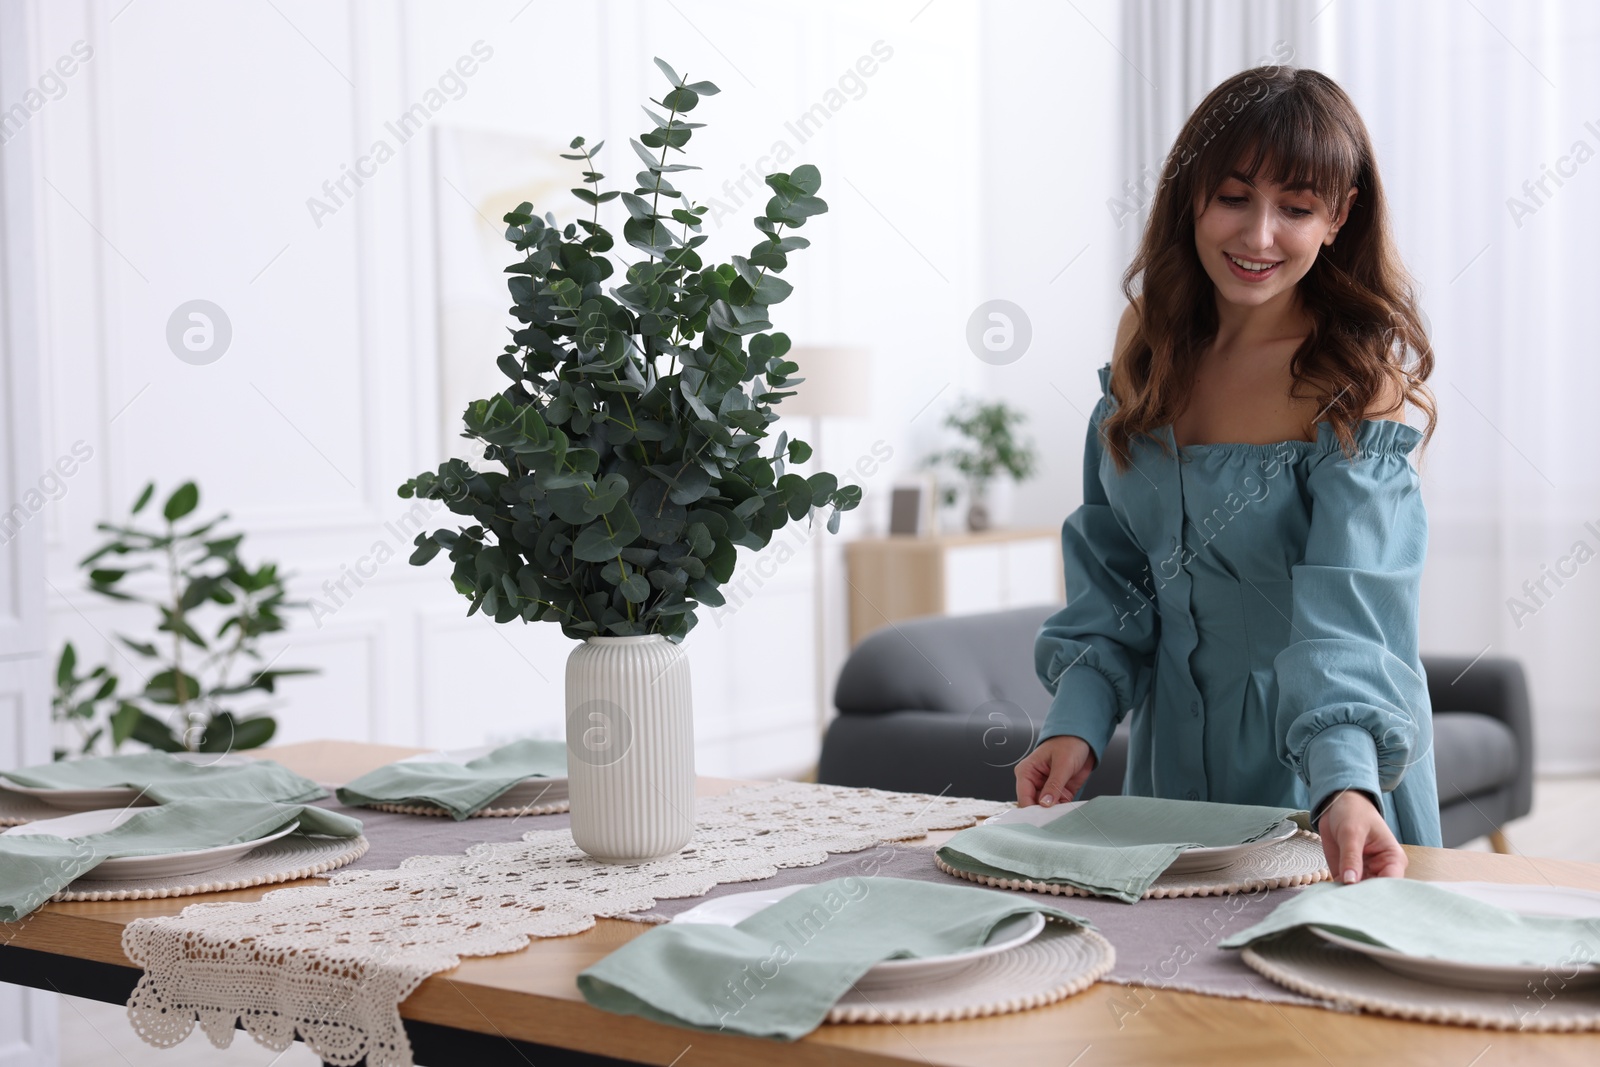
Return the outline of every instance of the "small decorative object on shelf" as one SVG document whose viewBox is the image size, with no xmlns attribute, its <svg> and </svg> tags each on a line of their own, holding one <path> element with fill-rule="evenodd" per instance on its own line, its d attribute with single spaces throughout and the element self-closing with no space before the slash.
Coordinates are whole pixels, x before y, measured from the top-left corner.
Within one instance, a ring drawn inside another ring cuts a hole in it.
<svg viewBox="0 0 1600 1067">
<path fill-rule="evenodd" d="M 892 491 L 888 533 L 894 536 L 927 536 L 937 532 L 934 528 L 936 512 L 932 504 L 933 484 L 932 478 L 925 475 L 913 484 L 897 484 Z"/>
<path fill-rule="evenodd" d="M 958 447 L 933 453 L 924 460 L 924 466 L 937 468 L 944 465 L 952 468 L 966 479 L 968 490 L 967 528 L 971 533 L 986 530 L 992 526 L 988 495 L 989 486 L 996 477 L 1005 474 L 1020 483 L 1033 475 L 1036 468 L 1036 458 L 1032 442 L 1018 442 L 1014 433 L 1026 420 L 1025 414 L 1012 408 L 1003 401 L 981 404 L 968 400 L 958 410 L 947 415 L 944 425 L 957 431 L 968 443 Z M 944 506 L 955 504 L 958 495 L 955 487 L 945 487 L 942 498 Z"/>
<path fill-rule="evenodd" d="M 303 605 L 288 600 L 285 579 L 274 563 L 246 564 L 239 553 L 244 533 L 224 535 L 217 528 L 229 517 L 223 513 L 185 529 L 185 522 L 199 505 L 199 489 L 186 481 L 165 500 L 158 529 L 139 528 L 134 522 L 155 494 L 155 483 L 146 484 L 125 523 L 97 525 L 113 537 L 83 560 L 92 590 L 112 599 L 148 604 L 161 615 L 150 642 L 119 635 L 117 641 L 146 661 L 137 672 L 147 679 L 140 690 L 123 693 L 119 678 L 104 665 L 79 675 L 77 651 L 69 641 L 58 658 L 53 718 L 77 728 L 77 753 L 58 747 L 55 758 L 92 754 L 103 739 L 113 751 L 130 739 L 164 751 L 225 752 L 262 746 L 273 737 L 277 724 L 270 715 L 235 711 L 229 707 L 253 691 L 273 695 L 279 678 L 317 673 L 310 669 L 278 667 L 260 648 L 263 637 L 287 629 L 282 610 Z M 152 570 L 160 580 L 147 587 L 129 575 Z M 213 622 L 217 626 L 208 638 L 202 630 Z"/>
<path fill-rule="evenodd" d="M 862 492 L 824 471 L 804 477 L 784 467 L 810 458 L 810 445 L 779 432 L 770 454 L 762 454 L 777 405 L 800 380 L 787 335 L 773 331 L 768 312 L 793 290 L 779 275 L 808 240 L 785 232 L 826 211 L 818 168 L 807 165 L 765 177 L 773 194 L 754 223 L 761 236 L 748 255 L 707 266 L 697 254 L 706 207 L 694 205 L 671 182 L 695 166 L 666 162 L 702 125 L 681 117 L 719 89 L 709 81 L 690 82 L 656 59 L 672 86 L 648 113 L 655 127 L 629 143 L 643 164 L 633 192 L 601 191 L 594 160 L 601 146 L 576 137 L 564 158 L 584 161 L 584 187 L 571 190 L 594 214 L 561 228 L 526 202 L 503 217 L 519 258 L 507 268 L 517 327 L 497 363 L 511 383 L 500 395 L 468 405 L 463 435 L 483 443 L 489 471 L 453 459 L 404 483 L 399 495 L 440 500 L 472 524 L 419 535 L 411 562 L 420 566 L 446 551 L 457 591 L 497 622 L 550 620 L 583 643 L 568 660 L 566 699 L 572 834 L 581 849 L 600 860 L 635 861 L 676 853 L 693 835 L 694 777 L 688 664 L 679 645 L 696 623 L 695 607 L 725 603 L 719 587 L 732 578 L 738 545 L 760 550 L 783 525 L 831 504 L 828 530 L 837 533 L 840 512 L 857 507 Z M 620 196 L 627 213 L 621 236 L 644 255 L 611 286 L 613 236 L 600 222 L 600 205 Z"/>
</svg>

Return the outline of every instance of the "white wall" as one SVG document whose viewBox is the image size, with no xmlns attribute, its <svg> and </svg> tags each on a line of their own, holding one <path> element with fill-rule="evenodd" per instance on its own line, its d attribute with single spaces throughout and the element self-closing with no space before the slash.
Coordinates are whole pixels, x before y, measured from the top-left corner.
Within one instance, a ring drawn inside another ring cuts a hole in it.
<svg viewBox="0 0 1600 1067">
<path fill-rule="evenodd" d="M 0 145 L 0 524 L 0 667 L 0 767 L 18 767 L 50 758 L 48 683 L 51 665 L 45 632 L 44 515 L 49 503 L 39 484 L 54 485 L 41 452 L 37 418 L 39 393 L 38 324 L 35 249 L 35 204 L 39 191 L 39 161 L 33 141 L 13 135 L 17 127 L 10 125 Z M 47 992 L 0 985 L 0 1067 L 49 1067 L 58 1061 L 56 998 Z M 36 62 L 37 25 L 21 4 L 0 7 L 0 100 L 6 105 L 22 99 L 46 66 Z"/>
<path fill-rule="evenodd" d="M 1600 9 L 1589 3 L 1384 4 L 1355 0 L 1336 8 L 1336 49 L 1327 68 L 1351 94 L 1372 133 L 1405 262 L 1417 277 L 1431 324 L 1438 368 L 1430 383 L 1440 406 L 1439 425 L 1422 466 L 1430 523 L 1430 549 L 1423 591 L 1423 634 L 1426 650 L 1518 658 L 1529 674 L 1535 718 L 1537 766 L 1547 774 L 1600 770 L 1600 664 L 1593 653 L 1600 621 L 1600 480 L 1589 430 L 1600 385 L 1593 338 L 1593 296 L 1600 279 L 1592 249 L 1600 215 L 1600 74 L 1591 60 L 1600 46 Z"/>
<path fill-rule="evenodd" d="M 95 54 L 34 119 L 42 167 L 44 451 L 52 459 L 82 440 L 94 453 L 46 512 L 51 649 L 70 636 L 88 658 L 113 656 L 110 635 L 147 624 L 86 592 L 76 563 L 96 542 L 94 523 L 123 514 L 146 479 L 200 481 L 203 510 L 226 509 L 248 534 L 247 549 L 294 570 L 296 592 L 338 609 L 315 625 L 302 614 L 279 664 L 321 667 L 321 676 L 283 683 L 282 740 L 333 736 L 449 746 L 560 730 L 566 640 L 556 627 L 498 626 L 465 614 L 440 562 L 417 570 L 391 527 L 409 510 L 393 488 L 455 450 L 453 418 L 442 420 L 436 228 L 461 195 L 438 178 L 429 130 L 408 141 L 335 212 L 315 220 L 306 203 L 370 148 L 478 40 L 494 52 L 432 118 L 435 125 L 529 137 L 557 153 L 574 134 L 607 141 L 599 169 L 629 185 L 636 167 L 625 139 L 647 128 L 640 104 L 663 89 L 654 54 L 724 90 L 702 104 L 682 188 L 735 209 L 706 246 L 721 259 L 749 249 L 763 194 L 722 190 L 778 150 L 820 167 L 830 212 L 805 227 L 815 246 L 794 258 L 795 293 L 776 321 L 798 343 L 847 343 L 872 348 L 872 418 L 829 420 L 814 467 L 857 472 L 866 500 L 824 544 L 829 679 L 847 652 L 842 543 L 883 526 L 888 485 L 940 443 L 939 418 L 964 390 L 1003 388 L 1034 413 L 1046 455 L 1044 474 L 1017 503 L 1017 520 L 1055 524 L 1077 503 L 1082 426 L 1056 394 L 1031 395 L 1023 379 L 1040 367 L 1083 407 L 1105 346 L 1110 244 L 1102 241 L 1053 285 L 1049 279 L 1099 226 L 1100 207 L 1066 218 L 1017 188 L 1038 167 L 1087 175 L 1111 163 L 1109 111 L 1078 117 L 1067 135 L 1036 124 L 1052 107 L 1024 79 L 1048 73 L 1053 94 L 1092 91 L 1117 58 L 1093 28 L 1044 4 L 980 10 L 976 3 L 820 4 L 797 13 L 730 3 L 484 4 L 111 3 L 37 5 L 39 56 L 53 59 L 84 39 Z M 813 678 L 812 541 L 792 525 L 756 560 L 744 559 L 725 611 L 704 610 L 690 639 L 702 773 L 798 773 L 814 758 L 818 696 Z M 1026 304 L 1035 326 L 1034 348 L 1014 366 L 991 368 L 966 347 L 966 320 L 980 301 L 1000 295 Z M 234 329 L 229 351 L 204 367 L 180 362 L 163 340 L 172 310 L 197 297 L 220 305 Z M 346 577 L 381 545 L 397 554 L 358 589 Z M 1088 176 L 1065 178 L 1047 197 L 1087 195 Z M 1078 5 L 1108 33 L 1116 22 L 1112 5 Z M 792 126 L 818 103 L 829 117 L 806 136 Z M 349 597 L 322 591 L 344 575 Z M 566 193 L 547 206 L 570 217 Z"/>
</svg>

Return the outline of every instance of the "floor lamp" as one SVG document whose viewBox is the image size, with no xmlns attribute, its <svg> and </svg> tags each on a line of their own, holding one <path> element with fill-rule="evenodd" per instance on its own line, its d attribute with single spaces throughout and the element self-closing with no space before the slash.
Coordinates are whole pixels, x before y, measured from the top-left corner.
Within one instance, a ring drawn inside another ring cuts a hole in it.
<svg viewBox="0 0 1600 1067">
<path fill-rule="evenodd" d="M 806 379 L 795 387 L 796 394 L 781 401 L 777 409 L 782 419 L 794 416 L 810 417 L 813 426 L 810 438 L 816 470 L 827 470 L 822 443 L 822 419 L 829 417 L 867 417 L 871 415 L 869 350 L 856 347 L 832 346 L 795 346 L 786 357 L 799 365 L 796 376 Z M 814 577 L 813 585 L 814 647 L 817 725 L 820 737 L 827 727 L 829 700 L 826 667 L 826 582 L 824 540 L 830 536 L 826 530 L 826 512 L 818 511 L 810 535 L 813 543 Z"/>
</svg>

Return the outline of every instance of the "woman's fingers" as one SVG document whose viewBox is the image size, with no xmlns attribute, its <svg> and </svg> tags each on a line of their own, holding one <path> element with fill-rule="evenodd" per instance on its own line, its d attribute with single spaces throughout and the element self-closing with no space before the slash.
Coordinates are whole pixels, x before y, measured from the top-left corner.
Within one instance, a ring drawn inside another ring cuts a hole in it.
<svg viewBox="0 0 1600 1067">
<path fill-rule="evenodd" d="M 1063 788 L 1063 795 L 1057 799 L 1070 800 L 1083 787 L 1093 770 L 1095 760 L 1091 753 L 1066 782 Z"/>
<path fill-rule="evenodd" d="M 1093 756 L 1085 741 L 1074 736 L 1061 736 L 1043 741 L 1016 766 L 1018 806 L 1023 807 L 1036 803 L 1047 806 L 1072 798 L 1093 766 Z"/>
<path fill-rule="evenodd" d="M 1337 850 L 1338 865 L 1332 868 L 1336 878 L 1346 884 L 1361 881 L 1365 866 L 1364 860 L 1368 835 L 1368 827 L 1358 820 L 1348 819 L 1341 823 L 1335 835 Z"/>
<path fill-rule="evenodd" d="M 1374 877 L 1403 877 L 1408 865 L 1408 858 L 1380 813 L 1370 802 L 1370 798 L 1358 798 L 1359 794 L 1345 794 L 1329 804 L 1321 821 L 1324 854 L 1335 880 L 1347 884 Z"/>
<path fill-rule="evenodd" d="M 1039 804 L 1049 806 L 1064 800 L 1070 800 L 1076 790 L 1067 790 L 1068 779 L 1081 765 L 1063 752 L 1058 751 L 1047 779 L 1040 793 Z"/>
<path fill-rule="evenodd" d="M 1367 877 L 1404 877 L 1408 864 L 1408 856 L 1389 830 L 1386 824 L 1380 824 L 1369 838 L 1367 850 Z"/>
<path fill-rule="evenodd" d="M 1039 787 L 1048 775 L 1048 759 L 1041 754 L 1038 749 L 1018 764 L 1015 772 L 1017 784 L 1017 803 L 1019 807 L 1031 806 L 1037 802 Z"/>
</svg>

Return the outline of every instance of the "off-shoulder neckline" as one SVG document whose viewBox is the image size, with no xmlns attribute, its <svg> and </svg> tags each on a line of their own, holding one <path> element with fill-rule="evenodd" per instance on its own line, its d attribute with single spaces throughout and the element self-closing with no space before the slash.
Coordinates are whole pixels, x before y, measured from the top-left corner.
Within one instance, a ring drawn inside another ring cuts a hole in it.
<svg viewBox="0 0 1600 1067">
<path fill-rule="evenodd" d="M 1228 450 L 1247 451 L 1276 451 L 1288 446 L 1309 448 L 1338 447 L 1339 441 L 1332 422 L 1322 421 L 1317 423 L 1317 439 L 1313 441 L 1295 439 L 1265 443 L 1237 442 L 1207 442 L 1182 445 L 1177 444 L 1171 423 L 1160 428 L 1174 448 L 1186 453 Z M 1400 420 L 1364 418 L 1357 423 L 1354 433 L 1358 447 L 1375 443 L 1372 439 L 1398 435 L 1403 450 L 1408 450 L 1422 439 L 1422 431 Z"/>
</svg>

